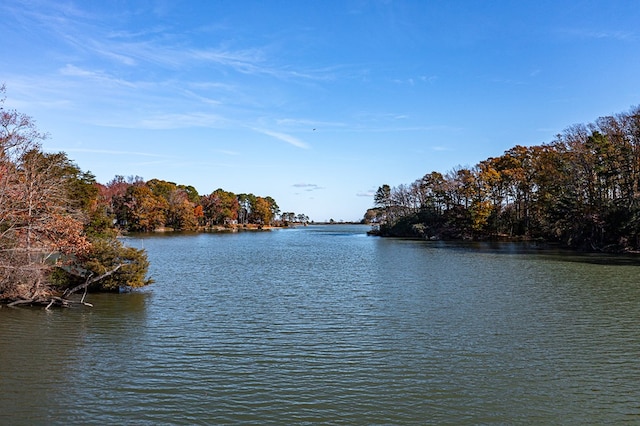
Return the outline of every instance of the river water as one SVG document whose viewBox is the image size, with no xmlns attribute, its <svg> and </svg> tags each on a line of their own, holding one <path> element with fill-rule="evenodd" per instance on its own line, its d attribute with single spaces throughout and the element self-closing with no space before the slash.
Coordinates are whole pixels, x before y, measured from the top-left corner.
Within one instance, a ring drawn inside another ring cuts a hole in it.
<svg viewBox="0 0 640 426">
<path fill-rule="evenodd" d="M 567 424 L 640 423 L 640 261 L 622 256 L 583 255 L 538 249 L 520 244 L 443 243 L 366 237 L 364 226 L 335 225 L 232 234 L 160 235 L 128 239 L 128 244 L 148 250 L 154 284 L 141 291 L 118 295 L 89 295 L 94 306 L 52 310 L 0 308 L 0 424 L 133 424 L 137 425 L 186 424 Z"/>
</svg>

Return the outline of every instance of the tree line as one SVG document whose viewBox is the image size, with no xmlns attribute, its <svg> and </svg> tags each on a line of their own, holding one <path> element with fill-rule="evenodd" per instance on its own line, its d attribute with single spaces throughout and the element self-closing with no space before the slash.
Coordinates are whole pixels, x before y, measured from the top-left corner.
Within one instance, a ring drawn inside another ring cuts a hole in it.
<svg viewBox="0 0 640 426">
<path fill-rule="evenodd" d="M 403 184 L 392 188 L 388 185 L 379 186 L 374 198 L 375 207 L 365 212 L 365 221 L 379 224 L 380 235 L 403 236 L 437 239 L 492 239 L 507 238 L 538 239 L 586 250 L 626 251 L 640 249 L 640 106 L 627 112 L 599 118 L 594 123 L 573 125 L 557 135 L 552 142 L 534 146 L 516 145 L 500 156 L 489 158 L 472 167 L 458 167 L 444 174 L 434 171 L 407 185 Z"/>
<path fill-rule="evenodd" d="M 135 176 L 126 177 L 116 176 L 106 184 L 97 184 L 101 203 L 104 207 L 107 215 L 113 219 L 115 225 L 123 230 L 133 232 L 146 232 L 162 229 L 181 231 L 210 230 L 225 227 L 235 229 L 239 226 L 255 225 L 253 227 L 272 226 L 285 226 L 295 223 L 309 223 L 308 216 L 291 212 L 281 212 L 277 202 L 270 196 L 257 196 L 251 193 L 236 194 L 219 188 L 207 195 L 200 195 L 192 185 L 183 185 L 155 178 L 145 182 L 142 178 Z"/>
</svg>

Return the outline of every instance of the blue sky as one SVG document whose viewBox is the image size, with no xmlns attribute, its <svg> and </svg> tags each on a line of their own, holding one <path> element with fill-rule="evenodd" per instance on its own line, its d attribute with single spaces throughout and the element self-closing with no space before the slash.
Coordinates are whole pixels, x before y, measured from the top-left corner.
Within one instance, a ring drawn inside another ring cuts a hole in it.
<svg viewBox="0 0 640 426">
<path fill-rule="evenodd" d="M 623 112 L 640 103 L 640 3 L 634 0 L 476 1 L 330 1 L 168 1 L 1 0 L 0 5 L 0 81 L 7 85 L 6 105 L 33 116 L 41 130 L 51 134 L 43 146 L 46 151 L 62 151 L 104 184 L 116 175 L 135 175 L 194 185 L 203 196 L 217 189 L 274 197 L 282 210 L 306 214 L 313 220 L 359 220 L 373 202 L 372 195 L 380 184 L 408 184 L 434 170 L 446 172 L 457 166 L 471 166 L 491 156 L 497 156 L 513 146 L 547 143 L 571 124 L 591 122 L 601 116 Z"/>
</svg>

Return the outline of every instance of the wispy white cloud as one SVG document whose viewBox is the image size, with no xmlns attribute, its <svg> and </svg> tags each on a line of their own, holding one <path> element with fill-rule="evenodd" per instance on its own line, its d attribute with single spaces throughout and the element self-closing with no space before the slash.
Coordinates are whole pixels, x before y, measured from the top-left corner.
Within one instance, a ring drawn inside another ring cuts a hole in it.
<svg viewBox="0 0 640 426">
<path fill-rule="evenodd" d="M 324 188 L 316 184 L 306 183 L 297 183 L 293 185 L 293 186 L 297 188 L 303 188 L 304 190 L 309 192 L 324 189 Z"/>
<path fill-rule="evenodd" d="M 188 34 L 171 32 L 176 29 L 168 24 L 157 24 L 148 28 L 126 27 L 132 13 L 142 11 L 122 8 L 106 19 L 120 19 L 124 25 L 112 25 L 103 17 L 72 6 L 64 7 L 37 0 L 31 7 L 13 7 L 12 13 L 20 17 L 23 24 L 38 27 L 41 37 L 49 37 L 58 50 L 52 49 L 51 54 L 58 61 L 55 67 L 37 75 L 26 87 L 26 95 L 22 96 L 24 104 L 31 102 L 31 94 L 36 92 L 39 105 L 63 105 L 72 115 L 74 121 L 98 126 L 140 129 L 170 129 L 194 127 L 227 128 L 252 126 L 260 128 L 259 132 L 301 149 L 310 149 L 310 144 L 293 134 L 307 126 L 306 131 L 323 128 L 346 128 L 346 124 L 323 121 L 286 119 L 280 121 L 272 117 L 262 124 L 256 116 L 272 116 L 273 105 L 282 105 L 294 97 L 274 79 L 305 84 L 334 79 L 340 74 L 349 72 L 349 65 L 295 65 L 290 62 L 282 62 L 278 44 L 245 45 L 216 38 L 208 45 L 190 43 Z M 247 80 L 246 75 L 264 80 L 257 85 Z M 278 131 L 261 129 L 284 127 Z"/>
<path fill-rule="evenodd" d="M 154 115 L 147 118 L 143 118 L 136 123 L 136 127 L 151 129 L 171 129 L 195 127 L 220 127 L 224 121 L 222 118 L 217 115 L 207 113 L 195 112 L 193 113 L 171 114 L 172 113 Z"/>
<path fill-rule="evenodd" d="M 392 80 L 394 83 L 399 84 L 407 84 L 411 86 L 414 86 L 415 84 L 415 80 L 412 78 L 408 78 L 406 79 L 396 79 Z"/>
<path fill-rule="evenodd" d="M 112 30 L 107 32 L 106 36 L 111 39 L 130 39 L 147 37 L 153 35 L 161 35 L 169 31 L 169 28 L 165 26 L 154 26 L 156 27 L 142 29 L 133 31 L 131 30 Z"/>
<path fill-rule="evenodd" d="M 240 155 L 240 152 L 228 150 L 219 149 L 214 151 L 217 152 L 221 154 L 232 156 L 236 156 Z"/>
<path fill-rule="evenodd" d="M 127 162 L 127 165 L 131 167 L 150 166 L 172 164 L 170 161 L 166 160 L 164 161 L 147 161 L 131 162 Z"/>
<path fill-rule="evenodd" d="M 47 3 L 37 7 L 5 7 L 11 14 L 14 21 L 20 22 L 22 26 L 37 26 L 48 33 L 51 38 L 64 42 L 73 49 L 64 53 L 70 57 L 79 54 L 84 58 L 102 58 L 112 65 L 130 67 L 143 67 L 149 65 L 182 70 L 202 65 L 218 66 L 227 71 L 231 70 L 242 74 L 259 75 L 266 75 L 282 79 L 304 79 L 325 80 L 331 77 L 334 68 L 307 69 L 295 68 L 290 65 L 277 65 L 268 53 L 271 49 L 266 45 L 248 48 L 231 46 L 227 43 L 204 47 L 192 47 L 184 43 L 184 35 L 175 33 L 168 27 L 157 26 L 140 31 L 116 30 L 104 23 L 104 17 L 95 16 L 66 3 Z"/>
<path fill-rule="evenodd" d="M 429 83 L 429 84 L 433 83 L 437 80 L 437 76 L 422 75 L 415 77 L 401 78 L 393 79 L 392 82 L 396 84 L 414 86 L 419 83 Z"/>
<path fill-rule="evenodd" d="M 371 121 L 376 122 L 387 121 L 404 120 L 410 117 L 406 114 L 400 113 L 394 113 L 376 112 L 372 112 L 364 111 L 356 114 L 355 116 L 358 120 L 363 121 Z"/>
<path fill-rule="evenodd" d="M 252 129 L 255 131 L 272 137 L 285 142 L 293 146 L 304 149 L 309 149 L 310 147 L 308 144 L 297 138 L 288 134 L 277 132 L 272 131 L 264 129 L 256 129 Z"/>
<path fill-rule="evenodd" d="M 68 64 L 59 70 L 59 73 L 64 76 L 72 77 L 76 77 L 88 79 L 104 84 L 123 86 L 130 88 L 135 88 L 138 86 L 131 82 L 113 77 L 104 72 L 87 70 L 70 64 Z"/>
<path fill-rule="evenodd" d="M 261 73 L 272 73 L 265 64 L 266 61 L 264 52 L 258 48 L 233 51 L 231 50 L 217 48 L 210 48 L 208 49 L 194 49 L 186 51 L 184 55 L 184 59 L 195 60 L 222 65 L 233 69 L 239 72 L 248 74 Z"/>
<path fill-rule="evenodd" d="M 515 86 L 521 86 L 530 84 L 530 82 L 528 81 L 514 79 L 508 78 L 496 77 L 489 80 L 493 83 Z"/>
<path fill-rule="evenodd" d="M 338 122 L 320 121 L 308 119 L 288 118 L 283 118 L 279 119 L 276 119 L 276 124 L 280 126 L 299 127 L 303 127 L 311 130 L 325 128 L 342 128 L 347 127 L 347 124 L 342 122 Z"/>
<path fill-rule="evenodd" d="M 212 105 L 220 105 L 222 102 L 219 100 L 200 95 L 190 90 L 186 90 L 184 93 L 188 96 L 189 96 L 205 104 Z"/>
<path fill-rule="evenodd" d="M 605 30 L 583 29 L 573 28 L 575 29 L 566 29 L 559 31 L 562 33 L 572 37 L 587 39 L 611 39 L 621 41 L 635 40 L 638 36 L 637 32 L 614 30 Z"/>
<path fill-rule="evenodd" d="M 62 38 L 76 49 L 88 55 L 97 55 L 117 64 L 133 67 L 140 67 L 148 64 L 173 69 L 181 69 L 192 68 L 200 65 L 217 66 L 224 70 L 249 75 L 265 75 L 280 79 L 325 80 L 334 78 L 335 67 L 315 69 L 296 69 L 289 66 L 281 66 L 274 63 L 268 54 L 268 47 L 260 46 L 249 48 L 233 48 L 222 45 L 203 48 L 187 48 L 168 31 L 161 33 L 161 36 L 153 37 L 154 33 L 147 33 L 146 39 L 140 34 L 117 33 L 109 37 L 107 32 L 101 32 L 98 27 L 94 27 L 98 34 L 102 33 L 104 37 L 87 37 L 85 33 L 65 32 Z"/>
<path fill-rule="evenodd" d="M 374 197 L 376 191 L 372 190 L 367 190 L 369 191 L 365 191 L 356 193 L 356 196 L 361 197 Z"/>
<path fill-rule="evenodd" d="M 173 158 L 170 156 L 153 153 L 146 152 L 126 151 L 115 150 L 95 149 L 75 148 L 53 147 L 49 150 L 54 151 L 74 152 L 83 153 L 90 153 L 111 155 L 122 156 L 142 156 L 146 157 L 169 158 Z"/>
</svg>

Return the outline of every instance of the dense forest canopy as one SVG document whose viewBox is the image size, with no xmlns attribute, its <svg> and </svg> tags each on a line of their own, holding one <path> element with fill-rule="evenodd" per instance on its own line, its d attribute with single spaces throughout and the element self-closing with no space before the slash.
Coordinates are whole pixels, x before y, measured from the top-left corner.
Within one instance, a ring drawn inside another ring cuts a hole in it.
<svg viewBox="0 0 640 426">
<path fill-rule="evenodd" d="M 434 171 L 411 183 L 397 186 L 381 185 L 375 196 L 375 207 L 365 213 L 365 221 L 380 224 L 380 234 L 437 239 L 470 239 L 509 238 L 539 239 L 581 249 L 618 251 L 640 249 L 640 106 L 627 112 L 600 118 L 593 123 L 576 125 L 568 128 L 550 143 L 537 146 L 514 146 L 499 157 L 489 158 L 472 167 L 459 167 L 444 174 Z"/>
</svg>

